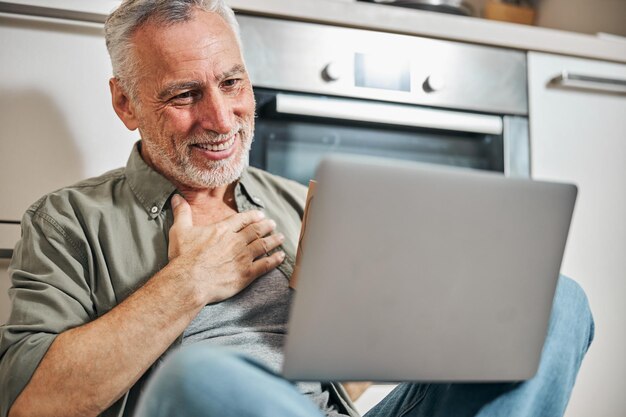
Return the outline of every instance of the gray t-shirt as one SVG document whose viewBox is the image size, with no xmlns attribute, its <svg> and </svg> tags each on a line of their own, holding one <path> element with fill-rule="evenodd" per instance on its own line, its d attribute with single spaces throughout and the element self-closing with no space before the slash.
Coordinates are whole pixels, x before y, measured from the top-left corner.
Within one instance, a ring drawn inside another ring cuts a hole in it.
<svg viewBox="0 0 626 417">
<path fill-rule="evenodd" d="M 232 347 L 259 361 L 276 373 L 280 373 L 283 360 L 283 347 L 286 334 L 288 315 L 293 292 L 284 274 L 276 269 L 254 281 L 251 285 L 235 296 L 221 302 L 205 306 L 187 328 L 183 336 L 183 345 L 199 342 L 208 343 L 218 346 Z M 321 383 L 297 383 L 296 385 L 300 392 L 306 395 L 329 417 L 346 416 L 338 411 L 336 406 L 329 402 L 329 393 L 323 390 Z"/>
</svg>

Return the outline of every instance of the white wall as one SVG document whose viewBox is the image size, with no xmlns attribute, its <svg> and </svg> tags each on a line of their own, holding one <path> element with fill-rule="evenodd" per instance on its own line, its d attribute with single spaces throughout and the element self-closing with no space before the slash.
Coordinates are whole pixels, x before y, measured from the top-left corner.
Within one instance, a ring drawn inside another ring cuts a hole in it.
<svg viewBox="0 0 626 417">
<path fill-rule="evenodd" d="M 8 320 L 10 309 L 10 301 L 7 292 L 10 286 L 10 283 L 7 270 L 9 260 L 4 259 L 0 259 L 0 324 L 4 324 Z"/>
<path fill-rule="evenodd" d="M 124 165 L 137 134 L 128 132 L 112 110 L 108 81 L 111 76 L 111 68 L 102 33 L 102 25 L 94 25 L 0 15 L 0 162 L 0 191 L 5 198 L 0 199 L 0 219 L 19 220 L 26 209 L 43 194 L 77 181 Z"/>
</svg>

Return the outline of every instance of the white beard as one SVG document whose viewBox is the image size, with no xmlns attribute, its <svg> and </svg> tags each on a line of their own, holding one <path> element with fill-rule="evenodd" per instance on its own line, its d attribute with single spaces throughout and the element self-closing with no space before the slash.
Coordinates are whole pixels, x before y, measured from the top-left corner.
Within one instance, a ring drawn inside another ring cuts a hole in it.
<svg viewBox="0 0 626 417">
<path fill-rule="evenodd" d="M 158 145 L 154 146 L 154 140 L 143 141 L 154 163 L 162 174 L 180 184 L 197 189 L 216 188 L 233 183 L 238 180 L 249 163 L 249 153 L 253 138 L 254 122 L 245 123 L 242 119 L 238 126 L 227 134 L 220 135 L 210 132 L 190 137 L 183 141 L 178 141 L 175 146 L 174 154 Z M 204 160 L 201 167 L 193 161 L 190 145 L 195 143 L 220 142 L 231 137 L 238 133 L 238 137 L 234 145 L 239 147 L 229 158 L 215 161 Z"/>
<path fill-rule="evenodd" d="M 211 161 L 211 167 L 207 169 L 200 168 L 191 164 L 187 155 L 183 158 L 182 175 L 192 181 L 194 185 L 200 188 L 215 188 L 235 182 L 240 178 L 243 171 L 249 164 L 249 147 L 242 143 L 243 151 L 243 155 L 234 154 L 230 158 L 217 161 Z"/>
</svg>

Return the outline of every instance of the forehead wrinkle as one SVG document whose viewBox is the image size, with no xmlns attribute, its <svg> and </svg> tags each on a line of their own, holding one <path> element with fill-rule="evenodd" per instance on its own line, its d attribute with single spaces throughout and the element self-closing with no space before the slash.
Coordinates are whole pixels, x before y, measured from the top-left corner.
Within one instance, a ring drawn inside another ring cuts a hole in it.
<svg viewBox="0 0 626 417">
<path fill-rule="evenodd" d="M 209 33 L 204 37 L 191 43 L 184 38 L 185 32 L 166 33 L 156 31 L 153 35 L 151 44 L 153 48 L 157 49 L 162 60 L 169 59 L 174 62 L 190 62 L 210 59 L 214 56 L 227 52 L 227 45 L 223 45 L 224 41 L 219 35 Z"/>
<path fill-rule="evenodd" d="M 218 43 L 218 41 L 211 41 L 201 46 L 195 46 L 184 49 L 179 47 L 170 49 L 162 47 L 160 54 L 160 62 L 165 65 L 166 71 L 184 72 L 189 71 L 193 72 L 200 71 L 204 71 L 199 67 L 194 65 L 199 62 L 207 65 L 199 64 L 206 69 L 213 68 L 205 73 L 211 73 L 214 79 L 218 80 L 232 76 L 234 74 L 247 72 L 242 62 L 236 62 L 231 68 L 220 72 L 221 55 L 226 52 L 226 48 L 222 46 L 217 51 L 211 44 Z M 240 57 L 237 61 L 241 61 Z"/>
</svg>

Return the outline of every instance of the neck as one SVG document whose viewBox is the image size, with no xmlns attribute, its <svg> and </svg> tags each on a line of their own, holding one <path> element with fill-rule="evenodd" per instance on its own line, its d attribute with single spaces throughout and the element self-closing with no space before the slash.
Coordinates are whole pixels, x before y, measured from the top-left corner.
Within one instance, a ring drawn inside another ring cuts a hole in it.
<svg viewBox="0 0 626 417">
<path fill-rule="evenodd" d="M 201 189 L 192 189 L 179 184 L 175 184 L 180 193 L 187 201 L 191 205 L 192 209 L 204 210 L 204 208 L 216 208 L 226 206 L 235 209 L 236 207 L 234 201 L 234 191 L 236 183 L 232 183 L 230 184 L 215 188 Z"/>
<path fill-rule="evenodd" d="M 191 206 L 193 222 L 194 226 L 207 226 L 222 221 L 236 213 L 237 209 L 234 196 L 234 191 L 236 182 L 228 185 L 212 189 L 189 189 L 179 186 L 178 190 Z"/>
</svg>

